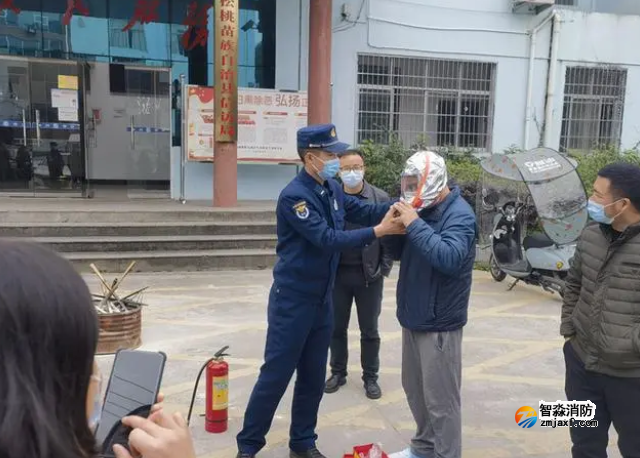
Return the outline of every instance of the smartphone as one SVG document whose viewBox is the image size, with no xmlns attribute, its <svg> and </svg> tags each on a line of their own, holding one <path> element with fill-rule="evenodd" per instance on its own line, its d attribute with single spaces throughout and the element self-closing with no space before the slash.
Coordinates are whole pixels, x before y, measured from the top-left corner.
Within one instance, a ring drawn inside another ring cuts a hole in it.
<svg viewBox="0 0 640 458">
<path fill-rule="evenodd" d="M 124 417 L 146 406 L 151 406 L 157 402 L 157 398 L 161 383 L 166 360 L 166 354 L 159 352 L 152 352 L 129 350 L 120 350 L 116 354 L 111 374 L 106 391 L 102 413 L 95 435 L 98 444 L 102 444 L 115 426 Z"/>
</svg>

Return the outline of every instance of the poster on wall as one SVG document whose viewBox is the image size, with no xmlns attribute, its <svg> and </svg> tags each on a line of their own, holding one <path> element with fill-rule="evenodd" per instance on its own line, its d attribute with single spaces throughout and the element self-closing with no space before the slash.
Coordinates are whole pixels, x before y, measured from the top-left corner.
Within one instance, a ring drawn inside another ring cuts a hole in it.
<svg viewBox="0 0 640 458">
<path fill-rule="evenodd" d="M 187 123 L 187 139 L 186 143 L 187 153 L 187 159 L 194 161 L 213 161 L 214 132 L 214 107 L 213 103 L 214 91 L 212 87 L 198 86 L 187 86 L 187 94 L 188 94 L 186 111 L 187 115 L 186 119 Z"/>
<path fill-rule="evenodd" d="M 296 143 L 296 131 L 307 124 L 307 109 L 308 101 L 306 92 L 293 92 L 263 89 L 254 89 L 240 88 L 238 98 L 238 160 L 248 162 L 299 162 Z M 214 153 L 214 91 L 212 87 L 196 86 L 189 85 L 187 89 L 187 137 L 186 148 L 187 160 L 203 162 L 213 161 Z"/>
<path fill-rule="evenodd" d="M 78 90 L 78 77 L 70 75 L 58 75 L 58 88 L 63 89 Z"/>
</svg>

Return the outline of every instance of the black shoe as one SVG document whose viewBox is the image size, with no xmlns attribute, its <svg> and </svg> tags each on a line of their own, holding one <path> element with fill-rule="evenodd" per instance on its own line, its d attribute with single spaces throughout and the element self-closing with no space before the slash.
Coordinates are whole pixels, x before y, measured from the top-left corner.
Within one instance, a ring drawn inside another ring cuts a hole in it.
<svg viewBox="0 0 640 458">
<path fill-rule="evenodd" d="M 291 451 L 289 457 L 292 458 L 327 458 L 316 448 L 314 447 L 302 453 Z"/>
<path fill-rule="evenodd" d="M 332 375 L 327 381 L 325 385 L 324 392 L 328 394 L 337 392 L 340 388 L 346 384 L 346 378 L 341 376 L 336 375 Z"/>
<path fill-rule="evenodd" d="M 382 395 L 381 389 L 377 382 L 372 380 L 364 381 L 364 387 L 366 395 L 368 398 L 373 400 L 380 399 Z"/>
<path fill-rule="evenodd" d="M 238 455 L 237 453 L 236 458 L 253 458 L 256 456 L 246 453 L 238 452 Z"/>
</svg>

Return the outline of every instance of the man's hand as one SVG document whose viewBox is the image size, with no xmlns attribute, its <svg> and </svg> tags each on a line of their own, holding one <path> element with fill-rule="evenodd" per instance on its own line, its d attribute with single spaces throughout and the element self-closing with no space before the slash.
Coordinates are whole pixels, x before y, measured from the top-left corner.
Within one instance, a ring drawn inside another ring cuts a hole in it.
<svg viewBox="0 0 640 458">
<path fill-rule="evenodd" d="M 420 217 L 417 212 L 412 206 L 405 202 L 400 201 L 394 204 L 392 208 L 396 210 L 404 226 L 407 227 L 414 221 Z"/>
<path fill-rule="evenodd" d="M 396 216 L 396 210 L 392 206 L 383 219 L 380 224 L 374 227 L 374 231 L 377 238 L 390 235 L 398 235 L 405 234 L 406 230 L 404 225 L 401 220 L 400 217 Z"/>
</svg>

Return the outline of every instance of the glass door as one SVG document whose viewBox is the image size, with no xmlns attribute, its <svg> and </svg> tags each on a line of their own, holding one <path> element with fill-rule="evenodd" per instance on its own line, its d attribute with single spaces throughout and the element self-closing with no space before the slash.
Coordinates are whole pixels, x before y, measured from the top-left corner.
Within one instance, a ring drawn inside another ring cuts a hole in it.
<svg viewBox="0 0 640 458">
<path fill-rule="evenodd" d="M 51 193 L 80 194 L 84 180 L 84 150 L 82 146 L 79 113 L 81 101 L 78 90 L 79 81 L 77 64 L 52 61 L 40 61 L 26 59 L 2 58 L 0 62 L 0 194 L 34 197 Z"/>
<path fill-rule="evenodd" d="M 170 181 L 171 115 L 170 70 L 164 69 L 127 67 L 125 71 L 128 124 L 127 130 L 129 143 L 128 166 L 128 198 L 170 198 L 169 185 Z"/>
<path fill-rule="evenodd" d="M 30 143 L 33 168 L 33 187 L 35 195 L 66 193 L 81 194 L 85 175 L 84 151 L 81 140 L 81 126 L 79 114 L 81 110 L 80 85 L 77 63 L 34 61 L 29 63 L 30 83 L 30 129 L 27 129 L 27 136 Z"/>
<path fill-rule="evenodd" d="M 31 143 L 28 137 L 28 132 L 31 125 L 30 83 L 29 65 L 27 61 L 4 59 L 0 61 L 0 194 L 32 196 L 34 191 L 33 180 L 34 173 L 31 152 Z"/>
</svg>

